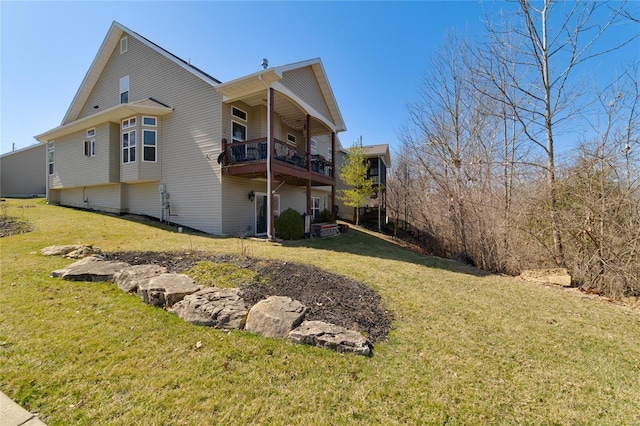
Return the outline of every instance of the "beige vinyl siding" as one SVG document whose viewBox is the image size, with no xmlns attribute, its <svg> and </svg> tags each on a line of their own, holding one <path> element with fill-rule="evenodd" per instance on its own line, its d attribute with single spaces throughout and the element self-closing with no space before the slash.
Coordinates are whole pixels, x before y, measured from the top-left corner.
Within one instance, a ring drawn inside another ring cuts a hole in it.
<svg viewBox="0 0 640 426">
<path fill-rule="evenodd" d="M 49 184 L 52 189 L 99 185 L 117 182 L 117 175 L 112 172 L 112 161 L 114 157 L 112 152 L 111 133 L 113 129 L 107 122 L 95 127 L 95 137 L 91 139 L 96 141 L 96 150 L 94 156 L 89 157 L 84 154 L 84 140 L 91 140 L 86 137 L 86 129 L 71 134 L 56 140 L 54 151 L 54 174 L 49 176 Z"/>
<path fill-rule="evenodd" d="M 108 147 L 109 145 L 109 182 L 120 182 L 120 164 L 121 160 L 120 147 L 120 124 L 111 122 L 108 124 L 109 128 Z"/>
<path fill-rule="evenodd" d="M 29 197 L 33 195 L 44 195 L 46 191 L 47 167 L 47 151 L 46 144 L 39 143 L 30 147 L 0 156 L 0 192 L 2 197 Z"/>
<path fill-rule="evenodd" d="M 121 184 L 113 184 L 111 185 L 106 185 L 58 190 L 58 199 L 60 204 L 65 206 L 83 208 L 114 213 L 121 213 L 120 196 Z"/>
<path fill-rule="evenodd" d="M 255 235 L 255 202 L 249 200 L 248 195 L 250 191 L 259 192 L 267 192 L 267 181 L 252 180 L 228 176 L 224 176 L 222 184 L 223 216 L 223 234 L 232 236 L 236 236 L 244 230 L 250 227 L 250 235 Z"/>
<path fill-rule="evenodd" d="M 289 71 L 283 72 L 282 84 L 293 92 L 297 94 L 306 102 L 326 118 L 331 118 L 331 114 L 328 107 L 325 102 L 320 88 L 311 67 L 304 67 Z"/>
<path fill-rule="evenodd" d="M 144 183 L 140 184 L 130 184 L 126 185 L 126 202 L 129 213 L 149 216 L 159 219 L 161 218 L 161 196 L 158 183 Z"/>
<path fill-rule="evenodd" d="M 221 172 L 216 160 L 219 153 L 222 136 L 221 108 L 222 98 L 212 86 L 129 35 L 128 51 L 121 55 L 117 46 L 81 111 L 80 118 L 119 104 L 119 78 L 129 75 L 129 102 L 152 98 L 175 109 L 158 120 L 158 140 L 157 165 L 158 175 L 148 173 L 145 167 L 121 168 L 121 180 L 132 182 L 154 178 L 155 193 L 160 182 L 165 183 L 170 196 L 172 212 L 178 215 L 173 221 L 180 224 L 210 233 L 218 234 L 222 232 L 221 224 L 220 183 Z M 137 135 L 136 164 L 142 159 L 142 145 L 141 120 L 137 120 Z M 56 144 L 56 162 L 58 154 Z"/>
</svg>

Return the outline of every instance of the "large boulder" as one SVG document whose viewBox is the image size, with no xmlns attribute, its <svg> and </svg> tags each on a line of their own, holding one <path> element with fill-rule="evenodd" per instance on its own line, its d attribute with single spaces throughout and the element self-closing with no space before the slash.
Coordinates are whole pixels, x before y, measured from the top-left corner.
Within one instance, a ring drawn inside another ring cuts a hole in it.
<svg viewBox="0 0 640 426">
<path fill-rule="evenodd" d="M 194 293 L 200 289 L 191 278 L 184 274 L 166 273 L 154 277 L 150 279 L 145 283 L 140 283 L 137 291 L 145 303 L 158 307 L 167 306 L 171 307 L 188 295 Z"/>
<path fill-rule="evenodd" d="M 367 356 L 371 356 L 371 344 L 365 337 L 356 331 L 347 329 L 343 327 L 319 321 L 304 321 L 301 325 L 290 332 L 286 340 L 294 343 L 311 345 L 326 348 L 340 352 L 347 352 Z"/>
<path fill-rule="evenodd" d="M 547 269 L 525 270 L 521 272 L 520 277 L 526 281 L 535 282 L 546 284 L 553 284 L 565 287 L 571 287 L 571 277 L 566 268 L 555 268 L 553 269 Z"/>
<path fill-rule="evenodd" d="M 300 302 L 284 296 L 271 296 L 254 305 L 249 311 L 245 327 L 245 329 L 262 335 L 266 337 L 270 337 L 283 339 L 287 337 L 288 333 L 302 322 L 308 309 Z"/>
<path fill-rule="evenodd" d="M 227 329 L 240 329 L 244 328 L 248 312 L 244 299 L 241 298 L 239 289 L 235 288 L 224 288 L 208 287 L 187 296 L 181 301 L 174 305 L 171 311 L 186 321 L 195 324 Z"/>
<path fill-rule="evenodd" d="M 137 265 L 128 267 L 123 269 L 114 275 L 114 280 L 118 287 L 124 292 L 133 293 L 137 292 L 139 285 L 147 283 L 150 279 L 166 272 L 166 268 L 158 265 L 148 264 L 144 265 Z"/>
<path fill-rule="evenodd" d="M 75 281 L 87 281 L 100 282 L 113 281 L 114 274 L 131 265 L 123 262 L 107 261 L 100 258 L 94 257 L 87 257 L 72 264 L 65 268 L 51 272 L 50 277 L 60 277 L 66 280 Z"/>
</svg>

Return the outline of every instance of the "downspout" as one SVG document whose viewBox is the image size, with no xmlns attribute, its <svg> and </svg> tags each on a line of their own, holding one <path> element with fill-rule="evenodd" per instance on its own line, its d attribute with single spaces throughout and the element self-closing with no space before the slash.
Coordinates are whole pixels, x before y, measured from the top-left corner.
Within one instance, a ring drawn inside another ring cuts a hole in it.
<svg viewBox="0 0 640 426">
<path fill-rule="evenodd" d="M 380 233 L 381 229 L 381 205 L 382 199 L 381 178 L 381 157 L 382 156 L 378 155 L 378 207 L 378 230 Z"/>
<path fill-rule="evenodd" d="M 273 240 L 272 225 L 272 209 L 273 187 L 273 182 L 271 169 L 272 165 L 272 148 L 273 142 L 271 136 L 271 130 L 272 122 L 271 124 L 272 114 L 271 110 L 272 104 L 272 96 L 270 88 L 262 79 L 262 75 L 258 75 L 258 79 L 265 87 L 267 91 L 267 196 L 267 240 Z"/>
</svg>

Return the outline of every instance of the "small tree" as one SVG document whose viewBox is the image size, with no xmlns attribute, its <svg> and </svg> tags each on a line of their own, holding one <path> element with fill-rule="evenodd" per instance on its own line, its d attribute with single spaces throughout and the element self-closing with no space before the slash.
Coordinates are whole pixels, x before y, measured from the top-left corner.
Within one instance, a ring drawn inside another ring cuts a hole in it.
<svg viewBox="0 0 640 426">
<path fill-rule="evenodd" d="M 343 190 L 338 190 L 338 198 L 344 202 L 346 206 L 356 208 L 356 218 L 355 222 L 358 226 L 359 218 L 359 213 L 358 209 L 377 189 L 372 178 L 367 178 L 367 168 L 365 152 L 360 139 L 350 149 L 347 157 L 339 172 L 340 179 L 346 184 L 348 188 Z"/>
</svg>

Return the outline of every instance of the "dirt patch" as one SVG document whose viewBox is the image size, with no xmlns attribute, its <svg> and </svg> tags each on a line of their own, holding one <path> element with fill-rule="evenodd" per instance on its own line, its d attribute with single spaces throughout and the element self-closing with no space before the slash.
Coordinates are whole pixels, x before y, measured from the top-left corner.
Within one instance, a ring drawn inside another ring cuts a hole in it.
<svg viewBox="0 0 640 426">
<path fill-rule="evenodd" d="M 156 264 L 166 267 L 169 272 L 181 273 L 193 267 L 198 261 L 207 260 L 219 263 L 231 263 L 257 272 L 260 276 L 268 278 L 268 283 L 253 283 L 241 287 L 244 300 L 251 305 L 272 295 L 291 297 L 305 304 L 309 309 L 306 319 L 323 321 L 356 330 L 366 335 L 373 342 L 386 340 L 390 327 L 391 315 L 382 308 L 380 296 L 371 288 L 354 280 L 307 265 L 286 262 L 234 257 L 229 255 L 210 255 L 203 253 L 138 252 L 105 253 L 106 259 L 126 262 L 132 265 L 147 264 Z"/>
</svg>

